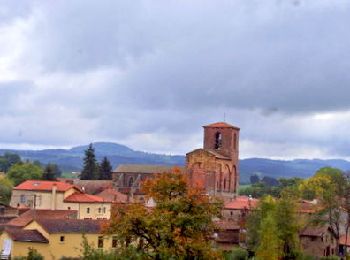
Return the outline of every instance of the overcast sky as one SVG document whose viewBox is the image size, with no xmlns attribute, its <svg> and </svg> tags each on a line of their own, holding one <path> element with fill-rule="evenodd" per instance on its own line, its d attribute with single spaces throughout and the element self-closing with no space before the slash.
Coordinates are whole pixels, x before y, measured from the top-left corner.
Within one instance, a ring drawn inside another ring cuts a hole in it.
<svg viewBox="0 0 350 260">
<path fill-rule="evenodd" d="M 6 1 L 0 0 L 0 148 L 25 148 L 68 147 L 96 141 L 114 141 L 138 150 L 171 154 L 182 154 L 202 145 L 202 125 L 223 120 L 226 114 L 226 121 L 241 128 L 240 152 L 242 157 L 303 158 L 350 158 L 350 1 L 330 0 L 235 0 L 207 1 L 203 0 L 103 1 L 54 1 Z"/>
</svg>

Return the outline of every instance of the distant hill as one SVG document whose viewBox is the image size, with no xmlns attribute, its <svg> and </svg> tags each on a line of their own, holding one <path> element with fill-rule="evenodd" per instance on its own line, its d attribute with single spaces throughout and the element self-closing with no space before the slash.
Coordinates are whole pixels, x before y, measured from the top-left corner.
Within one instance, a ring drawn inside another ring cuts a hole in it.
<svg viewBox="0 0 350 260">
<path fill-rule="evenodd" d="M 270 176 L 275 178 L 279 178 L 283 177 L 286 178 L 295 177 L 306 178 L 311 176 L 319 169 L 326 166 L 335 167 L 340 169 L 344 171 L 350 171 L 350 162 L 345 160 L 339 159 L 330 159 L 326 160 L 316 159 L 309 160 L 309 159 L 281 160 L 275 160 L 260 158 L 250 158 L 246 159 L 240 160 L 240 164 L 241 182 L 249 182 L 250 175 L 257 174 L 260 176 Z"/>
<path fill-rule="evenodd" d="M 296 177 L 307 178 L 314 174 L 319 168 L 327 166 L 336 167 L 346 171 L 350 171 L 350 162 L 345 160 L 337 159 L 325 160 L 317 159 L 309 160 L 305 159 L 287 160 L 275 160 L 260 158 L 250 158 L 240 160 L 240 164 L 241 182 L 248 182 L 251 175 L 256 174 L 263 176 L 269 176 L 277 178 L 284 177 Z M 105 142 L 97 142 L 93 144 L 98 162 L 103 156 L 107 156 L 114 168 L 120 164 L 148 164 L 171 165 L 185 165 L 185 157 L 180 155 L 173 156 L 136 151 L 120 144 Z M 50 162 L 58 164 L 62 170 L 67 172 L 76 171 L 80 171 L 82 167 L 82 160 L 84 156 L 84 152 L 89 145 L 84 145 L 67 149 L 55 149 L 33 150 L 24 150 L 0 149 L 0 155 L 6 152 L 11 152 L 19 154 L 23 160 L 28 160 L 32 161 L 37 160 L 45 164 Z"/>
<path fill-rule="evenodd" d="M 184 165 L 186 159 L 182 156 L 173 156 L 149 153 L 133 150 L 123 145 L 105 142 L 97 142 L 92 144 L 95 149 L 95 154 L 98 161 L 100 161 L 106 155 L 111 162 L 114 169 L 118 164 L 128 163 L 133 164 L 133 163 L 169 165 Z M 7 152 L 17 153 L 24 160 L 28 160 L 33 161 L 37 160 L 44 164 L 51 163 L 57 163 L 63 171 L 71 172 L 72 171 L 80 171 L 82 168 L 84 152 L 88 147 L 88 145 L 84 145 L 82 146 L 74 147 L 70 149 L 55 149 L 33 150 L 24 150 L 0 149 L 0 154 Z"/>
</svg>

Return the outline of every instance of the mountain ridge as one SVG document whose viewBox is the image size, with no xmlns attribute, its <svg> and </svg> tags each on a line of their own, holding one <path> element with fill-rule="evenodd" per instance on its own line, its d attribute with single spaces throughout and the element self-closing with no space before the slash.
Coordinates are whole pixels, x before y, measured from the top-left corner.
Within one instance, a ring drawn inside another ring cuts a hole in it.
<svg viewBox="0 0 350 260">
<path fill-rule="evenodd" d="M 256 174 L 262 176 L 268 176 L 276 178 L 286 177 L 287 178 L 294 177 L 307 178 L 314 174 L 318 169 L 326 166 L 335 167 L 345 171 L 350 171 L 350 162 L 343 159 L 308 159 L 278 160 L 254 157 L 256 158 L 248 158 L 240 160 L 240 176 L 241 182 L 248 183 L 251 175 Z M 100 161 L 105 155 L 110 160 L 114 168 L 120 164 L 148 164 L 171 165 L 185 165 L 185 156 L 181 155 L 168 155 L 144 152 L 134 150 L 124 145 L 110 142 L 94 142 L 93 145 L 97 160 Z M 66 149 L 53 149 L 31 150 L 7 149 L 0 149 L 0 156 L 6 152 L 16 153 L 24 160 L 28 160 L 33 161 L 37 160 L 44 164 L 51 163 L 56 163 L 64 171 L 68 172 L 81 170 L 85 150 L 87 149 L 88 145 L 81 145 Z"/>
</svg>

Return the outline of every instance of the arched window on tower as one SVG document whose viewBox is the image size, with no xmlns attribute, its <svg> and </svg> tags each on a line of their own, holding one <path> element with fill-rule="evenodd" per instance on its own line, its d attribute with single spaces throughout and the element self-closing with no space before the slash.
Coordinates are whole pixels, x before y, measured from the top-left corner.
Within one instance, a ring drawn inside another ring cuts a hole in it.
<svg viewBox="0 0 350 260">
<path fill-rule="evenodd" d="M 219 132 L 218 131 L 215 135 L 215 149 L 218 149 L 222 147 L 222 134 Z"/>
<path fill-rule="evenodd" d="M 130 177 L 129 180 L 128 187 L 132 187 L 134 182 L 133 177 Z"/>
</svg>

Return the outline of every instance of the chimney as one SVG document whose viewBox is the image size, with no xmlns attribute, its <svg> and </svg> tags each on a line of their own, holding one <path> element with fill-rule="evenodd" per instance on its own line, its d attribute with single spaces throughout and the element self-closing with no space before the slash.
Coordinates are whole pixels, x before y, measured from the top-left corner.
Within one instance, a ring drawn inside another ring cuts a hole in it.
<svg viewBox="0 0 350 260">
<path fill-rule="evenodd" d="M 52 190 L 51 203 L 51 210 L 56 210 L 56 197 L 57 189 L 57 185 L 55 182 L 52 186 Z"/>
</svg>

